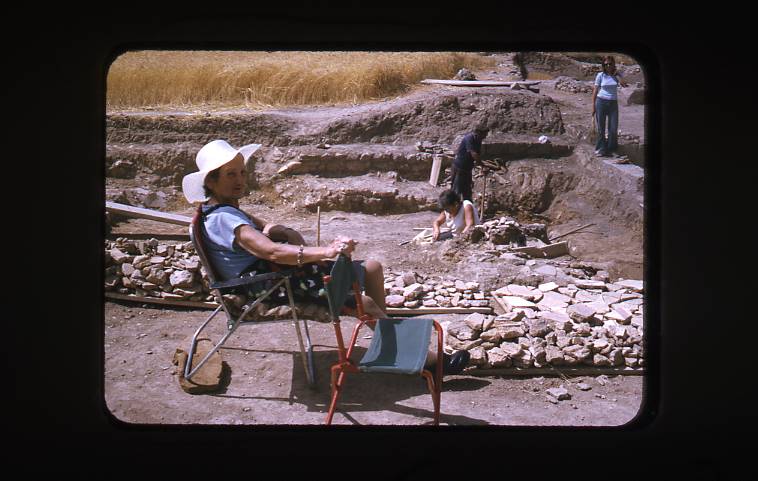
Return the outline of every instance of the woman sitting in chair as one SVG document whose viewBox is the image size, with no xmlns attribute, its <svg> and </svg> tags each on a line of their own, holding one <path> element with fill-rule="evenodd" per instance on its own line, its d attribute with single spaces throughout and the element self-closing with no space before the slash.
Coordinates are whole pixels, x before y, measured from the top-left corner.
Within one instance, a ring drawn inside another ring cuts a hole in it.
<svg viewBox="0 0 758 481">
<path fill-rule="evenodd" d="M 247 160 L 262 145 L 252 144 L 236 149 L 223 140 L 214 140 L 201 148 L 195 158 L 199 171 L 185 176 L 182 183 L 183 194 L 190 203 L 202 203 L 207 253 L 210 261 L 222 279 L 232 279 L 246 274 L 255 275 L 271 272 L 273 264 L 297 267 L 292 286 L 295 301 L 328 305 L 328 301 L 323 289 L 323 276 L 330 273 L 333 262 L 329 260 L 341 253 L 349 255 L 355 250 L 356 241 L 346 236 L 339 236 L 326 247 L 308 246 L 300 233 L 282 225 L 265 221 L 239 209 L 239 200 L 247 194 Z M 383 266 L 376 260 L 354 261 L 354 267 L 361 286 L 364 290 L 363 301 L 366 313 L 375 318 L 386 318 Z M 468 360 L 468 352 L 457 354 L 445 359 L 445 371 L 460 371 Z M 273 294 L 268 301 L 284 304 L 289 302 L 285 291 Z M 346 304 L 355 309 L 355 299 L 349 298 Z"/>
</svg>

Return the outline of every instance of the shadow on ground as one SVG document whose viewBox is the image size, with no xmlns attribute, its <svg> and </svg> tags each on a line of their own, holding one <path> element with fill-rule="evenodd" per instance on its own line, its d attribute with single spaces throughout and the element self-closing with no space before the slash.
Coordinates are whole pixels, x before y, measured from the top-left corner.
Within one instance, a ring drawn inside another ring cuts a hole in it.
<svg viewBox="0 0 758 481">
<path fill-rule="evenodd" d="M 339 398 L 336 411 L 355 425 L 362 424 L 350 413 L 363 412 L 387 412 L 408 415 L 424 420 L 429 419 L 422 424 L 432 424 L 434 413 L 432 399 L 425 379 L 420 376 L 387 374 L 387 373 L 348 374 L 342 392 Z M 290 405 L 299 404 L 306 406 L 308 412 L 327 412 L 331 397 L 330 378 L 330 368 L 338 359 L 337 349 L 317 350 L 328 346 L 315 345 L 313 355 L 316 375 L 315 386 L 308 385 L 299 351 L 294 351 L 271 349 L 246 349 L 235 347 L 223 347 L 224 351 L 247 351 L 253 353 L 280 354 L 290 354 L 292 378 L 288 397 L 236 395 L 229 393 L 229 386 L 234 376 L 234 370 L 224 361 L 223 379 L 219 391 L 207 395 L 223 398 L 276 401 L 286 402 Z M 488 425 L 487 421 L 466 416 L 445 414 L 444 409 L 445 392 L 473 391 L 484 388 L 490 384 L 488 380 L 463 378 L 443 379 L 441 423 L 445 424 Z M 420 396 L 428 397 L 428 409 L 408 406 L 401 403 Z M 355 347 L 352 358 L 359 361 L 367 349 L 361 347 Z"/>
</svg>

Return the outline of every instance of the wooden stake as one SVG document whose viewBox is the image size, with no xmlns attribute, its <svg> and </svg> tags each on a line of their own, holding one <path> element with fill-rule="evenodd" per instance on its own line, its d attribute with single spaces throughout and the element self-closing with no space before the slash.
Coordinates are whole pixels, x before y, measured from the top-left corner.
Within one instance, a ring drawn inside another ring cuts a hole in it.
<svg viewBox="0 0 758 481">
<path fill-rule="evenodd" d="M 577 228 L 563 234 L 554 237 L 548 240 L 551 242 L 557 239 L 576 232 L 587 227 L 594 225 L 594 223 L 590 223 L 581 226 Z"/>
<path fill-rule="evenodd" d="M 320 206 L 317 206 L 317 247 L 320 246 Z"/>
<path fill-rule="evenodd" d="M 435 187 L 438 185 L 439 176 L 441 167 L 442 157 L 441 155 L 433 155 L 433 162 L 431 171 L 430 175 L 429 184 Z"/>
<path fill-rule="evenodd" d="M 483 169 L 484 173 L 483 186 L 482 196 L 480 206 L 480 221 L 483 221 L 484 217 L 485 200 L 487 184 L 487 175 L 488 171 L 487 169 Z"/>
</svg>

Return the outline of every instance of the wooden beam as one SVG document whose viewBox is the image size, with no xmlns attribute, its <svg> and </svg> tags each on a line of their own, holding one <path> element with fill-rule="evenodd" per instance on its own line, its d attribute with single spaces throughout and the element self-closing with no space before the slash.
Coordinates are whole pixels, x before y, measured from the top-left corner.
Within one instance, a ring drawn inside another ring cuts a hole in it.
<svg viewBox="0 0 758 481">
<path fill-rule="evenodd" d="M 109 292 L 105 292 L 105 298 L 142 303 L 150 303 L 164 305 L 172 305 L 180 307 L 188 307 L 208 309 L 216 309 L 219 305 L 214 302 L 206 302 L 147 297 Z M 429 314 L 465 314 L 478 312 L 485 314 L 490 314 L 493 308 L 487 307 L 457 308 L 386 308 L 387 315 L 394 316 Z"/>
<path fill-rule="evenodd" d="M 620 368 L 599 367 L 589 366 L 572 367 L 558 366 L 560 367 L 526 368 L 518 368 L 514 367 L 508 368 L 474 368 L 465 370 L 461 375 L 482 376 L 559 376 L 563 375 L 567 377 L 574 376 L 598 376 L 604 374 L 609 376 L 626 375 L 645 375 L 645 368 L 632 368 L 628 367 Z"/>
<path fill-rule="evenodd" d="M 486 80 L 476 81 L 447 80 L 435 79 L 425 79 L 420 82 L 426 84 L 437 84 L 455 86 L 486 87 L 491 86 L 495 87 L 500 86 L 510 86 L 514 84 L 518 84 L 527 86 L 540 84 L 540 81 L 490 81 Z"/>
<path fill-rule="evenodd" d="M 142 208 L 106 201 L 106 210 L 113 213 L 123 215 L 129 217 L 141 218 L 185 226 L 189 226 L 191 222 L 191 217 L 181 215 L 166 213 L 154 210 Z"/>
<path fill-rule="evenodd" d="M 386 312 L 390 316 L 417 315 L 432 314 L 468 314 L 473 313 L 492 314 L 492 307 L 476 307 L 464 308 L 452 307 L 448 308 L 442 307 L 435 308 L 431 307 L 428 308 L 422 307 L 420 308 L 386 308 Z"/>
<path fill-rule="evenodd" d="M 123 294 L 111 292 L 105 292 L 105 297 L 113 299 L 131 301 L 131 302 L 148 303 L 167 305 L 172 305 L 182 307 L 190 307 L 208 309 L 213 309 L 218 308 L 219 304 L 212 302 L 189 301 L 183 300 L 170 299 L 150 297 L 145 297 L 134 295 Z"/>
<path fill-rule="evenodd" d="M 506 304 L 504 300 L 503 300 L 495 294 L 491 292 L 491 295 L 498 304 L 503 309 L 504 313 L 506 313 L 510 312 L 510 307 Z"/>
<path fill-rule="evenodd" d="M 118 238 L 126 238 L 130 240 L 142 240 L 154 238 L 158 240 L 164 240 L 187 241 L 191 240 L 189 234 L 175 234 L 153 233 L 144 233 L 146 232 L 136 233 L 132 232 L 126 233 L 117 233 L 111 232 L 104 237 L 108 240 L 115 240 Z"/>
<path fill-rule="evenodd" d="M 441 166 L 442 160 L 442 155 L 433 155 L 433 161 L 432 168 L 430 174 L 429 184 L 435 187 L 438 185 Z"/>
<path fill-rule="evenodd" d="M 530 246 L 514 248 L 513 247 L 512 252 L 520 252 L 525 253 L 533 257 L 546 258 L 558 257 L 569 253 L 568 243 L 565 241 L 546 245 L 539 247 Z"/>
</svg>

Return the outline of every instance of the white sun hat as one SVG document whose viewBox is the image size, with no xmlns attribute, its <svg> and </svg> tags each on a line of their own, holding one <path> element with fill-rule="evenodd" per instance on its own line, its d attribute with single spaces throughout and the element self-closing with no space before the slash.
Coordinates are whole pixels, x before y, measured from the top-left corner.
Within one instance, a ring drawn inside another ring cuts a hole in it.
<svg viewBox="0 0 758 481">
<path fill-rule="evenodd" d="M 233 148 L 226 140 L 214 140 L 201 148 L 196 155 L 196 161 L 199 171 L 184 176 L 182 183 L 182 190 L 189 203 L 204 202 L 208 200 L 204 188 L 204 180 L 208 173 L 218 168 L 231 161 L 238 155 L 242 155 L 246 164 L 251 155 L 261 147 L 261 144 L 249 144 L 237 149 Z"/>
</svg>

